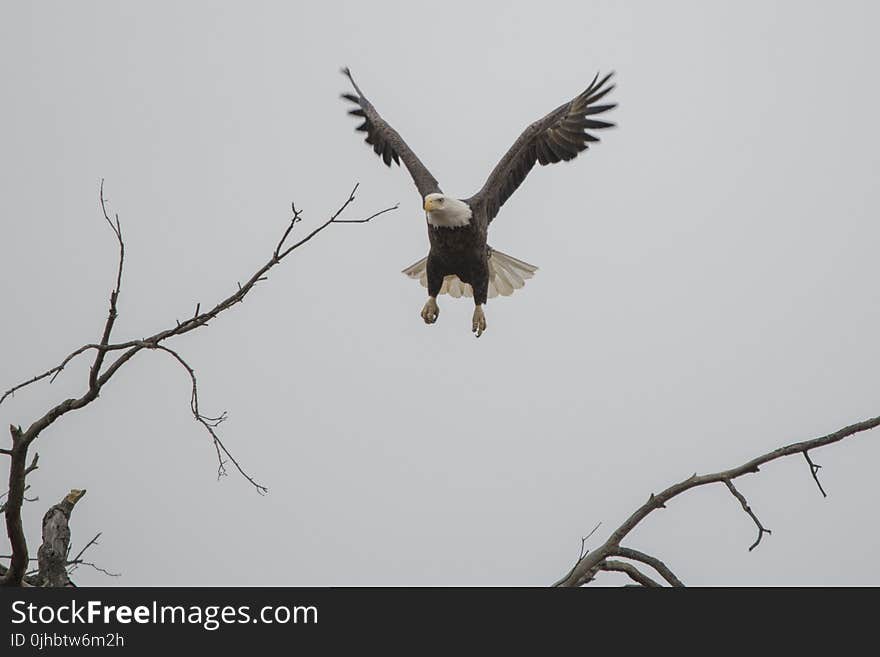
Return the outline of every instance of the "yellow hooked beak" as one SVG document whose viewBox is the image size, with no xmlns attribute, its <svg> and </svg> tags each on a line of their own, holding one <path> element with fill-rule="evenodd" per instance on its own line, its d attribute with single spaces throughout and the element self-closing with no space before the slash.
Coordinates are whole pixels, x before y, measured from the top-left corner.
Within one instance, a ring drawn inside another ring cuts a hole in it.
<svg viewBox="0 0 880 657">
<path fill-rule="evenodd" d="M 424 211 L 429 212 L 435 210 L 437 207 L 437 199 L 426 199 L 424 202 Z"/>
</svg>

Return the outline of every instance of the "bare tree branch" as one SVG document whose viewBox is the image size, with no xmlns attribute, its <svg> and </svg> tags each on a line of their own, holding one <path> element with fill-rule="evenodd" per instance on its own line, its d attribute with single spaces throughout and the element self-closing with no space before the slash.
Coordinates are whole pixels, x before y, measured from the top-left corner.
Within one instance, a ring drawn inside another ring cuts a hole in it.
<svg viewBox="0 0 880 657">
<path fill-rule="evenodd" d="M 116 237 L 119 247 L 119 258 L 117 270 L 116 285 L 110 295 L 109 310 L 100 342 L 100 347 L 106 347 L 109 342 L 114 323 L 118 316 L 117 303 L 121 287 L 125 250 L 121 227 L 118 214 L 115 215 L 115 222 L 108 216 L 104 194 L 104 181 L 102 178 L 99 195 L 101 208 L 104 217 Z M 89 390 L 98 388 L 98 377 L 107 352 L 103 349 L 98 349 L 89 376 Z"/>
<path fill-rule="evenodd" d="M 171 355 L 187 372 L 191 381 L 191 394 L 190 407 L 195 420 L 202 424 L 211 436 L 217 453 L 218 461 L 218 478 L 226 475 L 225 465 L 227 459 L 231 461 L 240 474 L 245 478 L 256 488 L 259 493 L 264 494 L 268 492 L 268 488 L 256 482 L 250 475 L 245 472 L 239 463 L 222 442 L 215 429 L 228 418 L 225 410 L 219 417 L 211 417 L 203 415 L 199 409 L 199 402 L 197 380 L 193 368 L 175 351 L 162 345 L 154 347 Z M 226 459 L 222 458 L 225 453 Z"/>
<path fill-rule="evenodd" d="M 71 566 L 70 571 L 71 572 L 75 571 L 78 566 L 87 566 L 101 573 L 110 577 L 121 577 L 122 573 L 114 573 L 96 565 L 95 563 L 81 560 L 77 560 L 68 562 L 67 566 Z"/>
<path fill-rule="evenodd" d="M 666 503 L 675 497 L 693 488 L 714 483 L 724 483 L 757 525 L 759 532 L 758 539 L 749 549 L 753 549 L 765 533 L 770 533 L 757 519 L 745 499 L 733 485 L 732 481 L 744 475 L 759 472 L 759 467 L 770 462 L 796 454 L 805 454 L 809 451 L 836 443 L 857 434 L 880 426 L 880 415 L 848 426 L 827 435 L 781 447 L 756 457 L 739 466 L 723 471 L 700 476 L 696 474 L 667 488 L 658 494 L 651 494 L 646 502 L 642 505 L 621 525 L 616 529 L 600 547 L 582 556 L 564 577 L 556 582 L 554 586 L 580 586 L 592 580 L 601 569 L 601 564 L 610 556 L 619 555 L 621 541 L 643 520 L 654 511 L 665 507 Z"/>
<path fill-rule="evenodd" d="M 136 352 L 162 342 L 168 338 L 184 334 L 205 325 L 221 312 L 240 302 L 257 283 L 266 279 L 266 274 L 292 252 L 309 241 L 332 224 L 347 223 L 366 223 L 388 212 L 398 209 L 398 204 L 379 211 L 363 219 L 353 220 L 338 219 L 355 199 L 355 194 L 360 184 L 356 184 L 342 206 L 326 221 L 300 240 L 281 251 L 295 224 L 300 222 L 302 212 L 292 204 L 294 215 L 273 252 L 273 257 L 256 272 L 244 285 L 238 283 L 236 292 L 216 304 L 211 310 L 201 313 L 197 311 L 190 319 L 145 338 L 116 343 L 88 343 L 69 353 L 60 364 L 7 390 L 0 398 L 0 403 L 20 389 L 47 377 L 59 374 L 69 362 L 79 355 L 88 351 L 108 352 L 128 350 Z M 105 372 L 103 379 L 97 379 L 102 386 L 118 368 L 135 353 L 127 353 L 120 357 L 126 359 L 110 372 Z M 120 248 L 120 266 L 117 273 L 117 284 L 121 284 L 122 260 L 124 256 L 124 243 Z M 121 243 L 121 228 L 117 229 L 105 212 L 105 218 L 111 225 L 117 238 Z M 0 450 L 0 453 L 8 453 L 8 450 Z M 102 196 L 102 209 L 104 204 Z"/>
<path fill-rule="evenodd" d="M 117 304 L 121 289 L 125 252 L 121 223 L 117 214 L 110 216 L 104 194 L 104 183 L 102 179 L 99 196 L 102 215 L 113 232 L 119 247 L 119 255 L 115 284 L 110 296 L 108 312 L 99 342 L 86 344 L 68 354 L 60 364 L 7 390 L 0 398 L 0 403 L 20 389 L 51 376 L 52 380 L 76 357 L 88 351 L 96 351 L 95 357 L 89 370 L 88 387 L 81 397 L 67 399 L 52 407 L 25 430 L 15 426 L 10 427 L 12 448 L 2 448 L 2 454 L 10 456 L 9 493 L 5 508 L 6 527 L 12 549 L 10 568 L 4 570 L 0 585 L 20 585 L 27 571 L 28 551 L 21 520 L 21 507 L 24 500 L 25 478 L 29 471 L 26 462 L 29 447 L 42 432 L 67 413 L 83 408 L 97 399 L 102 389 L 118 370 L 144 349 L 166 351 L 188 370 L 193 385 L 192 406 L 194 416 L 210 432 L 223 474 L 225 459 L 230 460 L 244 477 L 262 494 L 268 490 L 248 476 L 220 440 L 214 429 L 226 417 L 210 418 L 199 413 L 196 381 L 193 369 L 176 352 L 160 345 L 166 340 L 205 326 L 220 314 L 241 302 L 257 283 L 266 280 L 269 271 L 295 250 L 334 223 L 365 223 L 399 206 L 389 207 L 361 220 L 340 219 L 341 214 L 354 202 L 358 185 L 354 186 L 347 199 L 331 217 L 294 244 L 284 247 L 301 214 L 292 203 L 294 215 L 268 261 L 230 295 L 205 312 L 201 312 L 201 304 L 196 305 L 195 313 L 187 320 L 142 339 L 111 343 L 111 337 L 118 314 Z M 104 365 L 107 354 L 121 352 L 109 365 Z"/>
<path fill-rule="evenodd" d="M 754 543 L 747 550 L 751 551 L 758 546 L 764 534 L 772 534 L 771 530 L 765 528 L 761 523 L 750 507 L 746 499 L 735 487 L 730 479 L 724 479 L 723 481 L 731 493 L 740 503 L 745 512 L 749 515 L 756 525 L 758 530 L 758 534 Z"/>
<path fill-rule="evenodd" d="M 68 566 L 68 572 L 72 573 L 80 566 L 87 566 L 110 577 L 120 577 L 122 573 L 114 573 L 96 565 L 94 562 L 84 561 L 82 558 L 83 554 L 92 546 L 98 544 L 97 540 L 103 533 L 99 532 L 84 546 L 74 558 L 67 561 L 65 566 Z"/>
<path fill-rule="evenodd" d="M 80 551 L 74 558 L 73 560 L 68 561 L 68 563 L 78 562 L 86 551 L 92 546 L 97 544 L 97 539 L 101 536 L 102 532 L 98 532 Z"/>
<path fill-rule="evenodd" d="M 587 535 L 581 537 L 581 543 L 578 557 L 575 562 L 575 565 L 582 560 L 585 555 L 587 554 L 586 543 L 600 527 L 602 523 L 599 521 Z M 572 570 L 569 572 L 569 576 L 573 570 L 575 566 L 572 566 Z"/>
<path fill-rule="evenodd" d="M 7 532 L 12 550 L 12 558 L 9 567 L 0 580 L 0 585 L 17 585 L 21 583 L 27 569 L 28 559 L 28 549 L 21 518 L 21 509 L 24 499 L 25 483 L 27 467 L 26 465 L 28 446 L 20 427 L 10 425 L 10 431 L 12 442 L 9 471 L 9 488 L 8 497 L 4 511 L 6 522 Z"/>
<path fill-rule="evenodd" d="M 678 577 L 660 560 L 652 556 L 634 549 L 619 546 L 614 552 L 614 555 L 638 561 L 650 566 L 660 574 L 671 586 L 678 587 L 683 587 L 684 585 Z"/>
<path fill-rule="evenodd" d="M 21 578 L 20 586 L 27 587 L 38 586 L 35 575 L 36 571 L 27 571 Z M 0 563 L 0 578 L 5 578 L 10 569 Z"/>
<path fill-rule="evenodd" d="M 806 460 L 811 470 L 811 474 L 823 497 L 828 497 L 818 478 L 818 472 L 822 466 L 814 463 L 811 459 L 809 455 L 808 451 L 804 451 L 803 453 Z"/>
<path fill-rule="evenodd" d="M 639 571 L 636 567 L 629 563 L 612 560 L 605 560 L 600 563 L 600 570 L 607 571 L 613 571 L 622 572 L 628 575 L 632 580 L 645 587 L 660 587 L 661 584 Z"/>
<path fill-rule="evenodd" d="M 39 497 L 31 498 L 24 496 L 23 499 L 24 502 L 34 502 L 39 500 Z M 8 504 L 4 502 L 0 507 L 0 514 L 4 513 Z M 24 493 L 31 488 L 31 484 L 27 484 L 24 488 Z M 0 500 L 8 495 L 8 491 L 0 495 Z M 11 558 L 10 556 L 6 558 Z M 1 558 L 5 557 L 0 557 Z"/>
<path fill-rule="evenodd" d="M 86 561 L 82 559 L 83 554 L 92 546 L 98 544 L 97 539 L 101 536 L 100 532 L 88 542 L 73 559 L 67 560 L 65 564 L 68 568 L 68 573 L 72 573 L 80 566 L 88 566 L 101 573 L 111 577 L 120 577 L 122 573 L 113 573 L 99 566 L 93 562 Z M 29 583 L 34 586 L 40 586 L 39 580 L 35 577 L 30 576 L 39 574 L 39 568 L 28 570 L 25 576 L 31 580 Z M 11 559 L 13 555 L 0 555 L 0 559 Z M 0 564 L 0 576 L 6 573 L 6 569 Z M 29 562 L 39 561 L 37 558 L 29 558 Z"/>
<path fill-rule="evenodd" d="M 38 468 L 39 454 L 35 452 L 31 462 L 31 463 L 24 471 L 25 476 L 26 476 Z"/>
</svg>

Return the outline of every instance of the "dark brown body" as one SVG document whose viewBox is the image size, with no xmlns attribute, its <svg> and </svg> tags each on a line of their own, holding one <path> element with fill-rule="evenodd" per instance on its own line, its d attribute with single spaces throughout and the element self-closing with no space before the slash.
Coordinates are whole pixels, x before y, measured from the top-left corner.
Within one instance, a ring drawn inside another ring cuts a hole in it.
<svg viewBox="0 0 880 657">
<path fill-rule="evenodd" d="M 431 245 L 427 261 L 428 295 L 436 298 L 442 286 L 444 277 L 448 275 L 456 275 L 462 282 L 470 284 L 474 292 L 474 303 L 480 305 L 485 304 L 487 299 L 489 279 L 488 259 L 489 249 L 486 243 L 486 232 L 474 216 L 469 225 L 457 227 L 448 227 L 428 225 L 429 240 Z"/>
</svg>

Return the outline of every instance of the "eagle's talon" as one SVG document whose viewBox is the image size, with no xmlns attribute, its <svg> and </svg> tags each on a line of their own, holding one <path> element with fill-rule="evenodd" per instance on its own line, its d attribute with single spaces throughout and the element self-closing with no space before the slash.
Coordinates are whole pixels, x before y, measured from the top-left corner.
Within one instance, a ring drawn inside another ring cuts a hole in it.
<svg viewBox="0 0 880 657">
<path fill-rule="evenodd" d="M 486 329 L 486 318 L 481 305 L 477 305 L 474 311 L 472 323 L 472 331 L 475 335 L 478 339 Z"/>
<path fill-rule="evenodd" d="M 434 297 L 430 297 L 421 311 L 421 316 L 425 323 L 429 325 L 435 323 L 439 315 L 439 308 Z"/>
</svg>

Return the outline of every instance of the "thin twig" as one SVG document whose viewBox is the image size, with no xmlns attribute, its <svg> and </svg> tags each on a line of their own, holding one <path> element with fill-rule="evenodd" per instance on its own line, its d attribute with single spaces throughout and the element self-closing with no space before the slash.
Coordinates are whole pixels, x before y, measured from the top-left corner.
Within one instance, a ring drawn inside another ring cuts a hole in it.
<svg viewBox="0 0 880 657">
<path fill-rule="evenodd" d="M 107 570 L 103 568 L 98 566 L 92 562 L 90 562 L 79 560 L 68 562 L 67 566 L 71 566 L 70 571 L 71 572 L 75 571 L 78 566 L 88 566 L 99 572 L 111 577 L 121 577 L 121 573 L 114 573 Z"/>
<path fill-rule="evenodd" d="M 7 503 L 5 501 L 0 507 L 0 514 L 5 513 L 7 507 Z M 39 500 L 39 498 L 31 498 L 23 497 L 24 502 L 34 502 Z M 26 484 L 22 492 L 25 492 L 31 488 L 30 484 Z M 0 500 L 8 495 L 8 491 L 7 491 L 0 495 Z"/>
<path fill-rule="evenodd" d="M 730 479 L 724 479 L 723 482 L 727 487 L 731 493 L 740 503 L 745 512 L 749 515 L 755 524 L 758 530 L 758 535 L 755 541 L 747 550 L 752 551 L 761 541 L 764 534 L 772 534 L 771 530 L 765 528 L 750 507 L 746 499 L 736 488 Z"/>
<path fill-rule="evenodd" d="M 26 476 L 38 468 L 39 454 L 35 452 L 30 465 L 26 468 L 24 472 L 25 476 Z"/>
<path fill-rule="evenodd" d="M 72 561 L 74 562 L 79 561 L 82 556 L 92 545 L 96 545 L 98 539 L 101 535 L 101 532 L 98 532 L 80 551 L 74 558 Z"/>
<path fill-rule="evenodd" d="M 393 206 L 386 208 L 375 213 L 366 218 L 362 219 L 348 220 L 336 219 L 331 223 L 344 224 L 358 224 L 367 223 L 373 219 L 387 212 L 395 210 L 399 208 L 399 203 Z"/>
<path fill-rule="evenodd" d="M 113 327 L 118 316 L 117 303 L 121 288 L 125 252 L 125 248 L 118 214 L 115 215 L 115 224 L 108 214 L 104 194 L 104 181 L 102 178 L 99 195 L 101 210 L 106 221 L 116 237 L 119 247 L 119 256 L 115 288 L 111 291 L 108 314 L 99 344 L 103 347 L 109 344 Z M 107 352 L 99 348 L 90 369 L 89 380 L 89 390 L 98 388 L 98 378 Z"/>
<path fill-rule="evenodd" d="M 221 455 L 221 450 L 227 459 L 232 462 L 241 475 L 253 485 L 259 493 L 264 494 L 268 493 L 268 488 L 258 483 L 245 471 L 234 457 L 223 444 L 215 430 L 219 424 L 226 420 L 227 416 L 226 411 L 216 418 L 203 415 L 199 409 L 199 403 L 197 379 L 193 368 L 175 351 L 163 345 L 158 345 L 154 348 L 169 353 L 187 372 L 191 381 L 191 395 L 190 408 L 195 420 L 204 426 L 211 436 L 216 450 L 219 464 L 218 477 L 225 475 L 225 460 Z"/>
<path fill-rule="evenodd" d="M 578 557 L 575 562 L 569 574 L 570 574 L 587 553 L 586 547 L 586 541 L 598 530 L 601 525 L 601 521 L 594 526 L 594 527 L 589 533 L 581 538 L 581 543 Z"/>
<path fill-rule="evenodd" d="M 804 451 L 803 454 L 810 468 L 812 476 L 822 495 L 827 498 L 827 494 L 822 485 L 818 477 L 818 472 L 822 466 L 814 463 L 811 459 L 809 455 L 808 451 Z"/>
<path fill-rule="evenodd" d="M 585 545 L 586 541 L 593 536 L 602 524 L 600 520 L 594 527 L 586 536 L 582 537 L 581 542 L 581 558 L 586 554 Z"/>
</svg>

